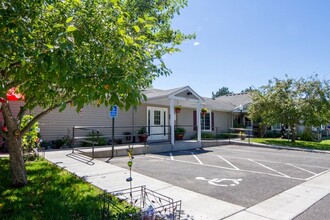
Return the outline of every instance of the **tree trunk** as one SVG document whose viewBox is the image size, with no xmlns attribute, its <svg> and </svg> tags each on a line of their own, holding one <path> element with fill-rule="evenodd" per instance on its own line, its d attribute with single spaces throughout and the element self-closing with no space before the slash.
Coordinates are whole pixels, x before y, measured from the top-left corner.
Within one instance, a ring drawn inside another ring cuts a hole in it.
<svg viewBox="0 0 330 220">
<path fill-rule="evenodd" d="M 18 187 L 25 186 L 27 183 L 27 175 L 26 171 L 23 157 L 23 153 L 21 145 L 21 137 L 17 138 L 13 135 L 9 135 L 7 139 L 5 140 L 8 142 L 9 150 L 10 162 L 10 166 L 12 177 L 12 184 L 14 187 Z"/>
<path fill-rule="evenodd" d="M 7 129 L 3 134 L 8 147 L 10 159 L 10 166 L 12 178 L 12 185 L 15 187 L 19 187 L 23 186 L 27 184 L 27 175 L 24 162 L 23 156 L 23 152 L 21 144 L 22 144 L 22 135 L 19 128 L 19 122 L 12 114 L 8 103 L 3 103 L 2 108 L 1 107 L 3 116 Z"/>
<path fill-rule="evenodd" d="M 290 125 L 291 137 L 291 142 L 294 143 L 296 139 L 295 126 L 294 125 Z"/>
</svg>

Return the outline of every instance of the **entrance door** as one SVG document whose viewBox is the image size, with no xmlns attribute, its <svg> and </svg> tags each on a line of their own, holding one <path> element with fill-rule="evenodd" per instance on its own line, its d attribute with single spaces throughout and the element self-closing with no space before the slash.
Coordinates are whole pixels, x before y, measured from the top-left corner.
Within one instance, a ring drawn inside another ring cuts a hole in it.
<svg viewBox="0 0 330 220">
<path fill-rule="evenodd" d="M 147 107 L 148 133 L 149 135 L 148 140 L 167 140 L 168 138 L 168 134 L 167 136 L 168 130 L 167 123 L 167 118 L 168 112 L 167 108 L 155 107 Z"/>
</svg>

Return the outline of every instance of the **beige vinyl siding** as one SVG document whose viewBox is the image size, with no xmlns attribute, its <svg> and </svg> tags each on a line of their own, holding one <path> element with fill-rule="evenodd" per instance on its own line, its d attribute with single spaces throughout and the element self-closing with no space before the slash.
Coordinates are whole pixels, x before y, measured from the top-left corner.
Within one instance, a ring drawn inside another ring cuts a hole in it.
<svg viewBox="0 0 330 220">
<path fill-rule="evenodd" d="M 81 113 L 77 113 L 75 109 L 68 106 L 63 112 L 59 112 L 57 109 L 43 117 L 43 118 L 39 120 L 40 133 L 43 140 L 54 140 L 62 138 L 66 135 L 72 136 L 73 126 L 106 126 L 110 128 L 98 128 L 103 135 L 110 137 L 111 135 L 112 120 L 109 116 L 109 107 L 101 106 L 102 107 L 87 106 L 83 108 Z M 136 110 L 131 109 L 126 112 L 125 110 L 120 110 L 118 116 L 115 120 L 115 128 L 116 126 L 115 134 L 116 138 L 124 138 L 123 132 L 130 132 L 134 135 L 136 135 L 138 130 L 143 126 L 147 126 L 147 106 L 154 106 L 168 108 L 169 113 L 169 106 L 151 105 L 144 102 L 142 105 L 137 107 Z M 185 138 L 192 137 L 196 132 L 193 128 L 193 112 L 197 109 L 191 108 L 182 108 L 181 112 L 177 114 L 177 120 L 174 124 L 185 128 L 186 132 Z M 214 126 L 218 128 L 218 132 L 227 132 L 232 125 L 232 113 L 226 112 L 212 111 L 214 114 Z M 13 116 L 17 117 L 20 107 L 25 103 L 18 101 L 11 101 L 10 103 Z M 85 136 L 89 131 L 76 131 L 75 136 Z M 41 108 L 36 108 L 35 110 L 26 113 L 35 115 L 41 112 Z M 2 113 L 0 114 L 1 125 L 3 125 Z M 167 120 L 167 126 L 170 122 L 169 114 Z"/>
<path fill-rule="evenodd" d="M 225 112 L 213 111 L 214 115 L 214 126 L 218 129 L 218 133 L 227 132 L 228 132 L 230 127 L 231 127 L 232 115 L 231 113 Z"/>
<path fill-rule="evenodd" d="M 135 123 L 137 131 L 141 126 L 146 126 L 147 124 L 147 105 L 145 104 L 140 105 L 142 106 L 138 106 L 135 112 Z"/>
<path fill-rule="evenodd" d="M 52 140 L 59 139 L 66 135 L 72 136 L 73 126 L 94 126 L 101 127 L 103 126 L 112 127 L 112 120 L 109 116 L 109 107 L 101 106 L 99 107 L 87 106 L 82 109 L 82 111 L 77 113 L 75 109 L 68 107 L 62 112 L 55 110 L 44 117 L 39 121 L 39 126 L 41 130 L 42 139 L 47 140 Z M 114 131 L 118 137 L 124 132 L 128 131 L 132 132 L 133 120 L 133 113 L 131 109 L 126 112 L 125 110 L 121 110 L 118 112 L 118 116 L 115 120 L 115 127 L 119 127 Z M 112 128 L 94 128 L 99 130 L 103 135 L 111 137 Z M 92 131 L 81 130 L 75 130 L 75 136 L 83 136 Z M 38 108 L 34 111 L 35 114 L 39 113 L 42 109 Z"/>
<path fill-rule="evenodd" d="M 228 132 L 230 127 L 231 127 L 232 113 L 226 112 L 212 111 L 211 109 L 211 111 L 214 115 L 214 123 L 215 129 L 217 128 L 218 133 L 227 132 Z M 178 125 L 179 127 L 183 127 L 186 129 L 186 133 L 194 134 L 197 132 L 193 130 L 193 112 L 197 109 L 183 108 L 179 114 L 177 114 Z M 216 130 L 213 131 L 216 132 Z"/>
<path fill-rule="evenodd" d="M 17 117 L 18 112 L 19 114 L 20 107 L 24 105 L 24 102 L 22 101 L 9 101 L 10 108 L 12 113 L 13 117 Z M 3 126 L 4 124 L 3 116 L 4 115 L 0 114 L 0 126 Z"/>
<path fill-rule="evenodd" d="M 177 125 L 178 127 L 182 127 L 186 130 L 184 138 L 191 138 L 195 136 L 196 132 L 195 130 L 194 132 L 193 117 L 193 112 L 197 110 L 196 109 L 186 108 L 182 108 L 180 112 L 181 113 L 176 114 L 176 116 L 177 124 L 175 121 L 175 125 Z"/>
</svg>

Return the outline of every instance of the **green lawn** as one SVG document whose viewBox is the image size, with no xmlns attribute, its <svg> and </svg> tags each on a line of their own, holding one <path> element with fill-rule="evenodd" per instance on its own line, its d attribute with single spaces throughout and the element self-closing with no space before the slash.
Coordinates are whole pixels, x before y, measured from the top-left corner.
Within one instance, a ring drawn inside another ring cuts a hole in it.
<svg viewBox="0 0 330 220">
<path fill-rule="evenodd" d="M 281 146 L 286 146 L 293 147 L 310 149 L 325 150 L 330 150 L 330 140 L 324 140 L 320 142 L 315 142 L 307 141 L 295 140 L 297 141 L 293 143 L 287 139 L 275 138 L 251 138 L 251 142 L 261 143 L 265 144 Z"/>
<path fill-rule="evenodd" d="M 100 204 L 99 196 L 102 191 L 70 173 L 51 164 L 45 160 L 41 160 L 33 162 L 27 162 L 26 166 L 28 174 L 28 185 L 21 188 L 12 188 L 10 185 L 11 181 L 10 177 L 9 158 L 0 158 L 0 165 L 1 169 L 0 176 L 0 219 L 76 219 L 100 219 Z"/>
</svg>

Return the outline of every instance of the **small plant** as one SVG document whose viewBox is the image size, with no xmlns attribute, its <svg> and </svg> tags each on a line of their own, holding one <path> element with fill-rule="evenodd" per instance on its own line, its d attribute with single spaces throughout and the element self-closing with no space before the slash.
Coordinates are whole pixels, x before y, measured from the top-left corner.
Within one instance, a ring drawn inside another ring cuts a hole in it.
<svg viewBox="0 0 330 220">
<path fill-rule="evenodd" d="M 138 130 L 138 134 L 147 134 L 147 132 L 146 127 L 142 127 Z"/>
<path fill-rule="evenodd" d="M 183 106 L 175 106 L 174 108 L 176 113 L 179 113 L 181 111 L 182 107 Z"/>
<path fill-rule="evenodd" d="M 175 130 L 175 134 L 184 134 L 185 133 L 185 129 L 180 127 L 177 127 Z"/>
<path fill-rule="evenodd" d="M 245 140 L 246 136 L 245 132 L 241 132 L 243 131 L 239 132 L 239 137 L 242 139 L 240 140 Z"/>
<path fill-rule="evenodd" d="M 146 127 L 141 127 L 138 131 L 138 135 L 140 142 L 146 142 L 148 137 Z"/>
<path fill-rule="evenodd" d="M 201 109 L 201 113 L 204 117 L 208 111 L 208 109 L 204 107 L 204 108 Z"/>
<path fill-rule="evenodd" d="M 204 108 L 201 109 L 202 114 L 203 113 L 207 113 L 208 111 L 208 109 L 204 107 Z"/>
<path fill-rule="evenodd" d="M 185 132 L 185 129 L 183 128 L 177 127 L 175 130 L 175 136 L 177 140 L 182 140 L 184 136 Z"/>
</svg>

